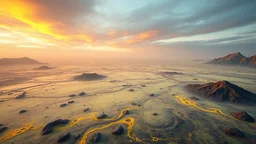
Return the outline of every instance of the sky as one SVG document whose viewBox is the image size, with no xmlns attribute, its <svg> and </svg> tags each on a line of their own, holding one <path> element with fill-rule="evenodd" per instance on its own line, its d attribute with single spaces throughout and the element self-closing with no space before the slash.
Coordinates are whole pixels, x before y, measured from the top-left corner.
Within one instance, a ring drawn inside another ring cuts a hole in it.
<svg viewBox="0 0 256 144">
<path fill-rule="evenodd" d="M 98 58 L 141 58 L 148 59 L 152 58 L 161 59 L 209 59 L 226 55 L 227 54 L 239 51 L 246 56 L 256 55 L 256 14 L 255 10 L 256 4 L 256 0 L 151 0 L 0 0 L 0 57 L 21 57 L 25 56 L 47 60 L 69 59 Z"/>
</svg>

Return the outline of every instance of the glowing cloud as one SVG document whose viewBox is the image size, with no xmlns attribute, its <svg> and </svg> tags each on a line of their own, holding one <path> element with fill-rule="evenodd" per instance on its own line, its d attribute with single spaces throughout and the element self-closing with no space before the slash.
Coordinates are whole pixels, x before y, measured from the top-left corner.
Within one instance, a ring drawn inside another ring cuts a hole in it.
<svg viewBox="0 0 256 144">
<path fill-rule="evenodd" d="M 113 36 L 117 34 L 116 33 L 115 31 L 112 31 L 108 33 L 109 36 Z"/>
<path fill-rule="evenodd" d="M 128 37 L 125 41 L 125 43 L 132 44 L 130 43 L 135 43 L 144 41 L 153 37 L 157 35 L 158 33 L 159 32 L 155 30 L 151 30 L 149 31 L 143 32 L 131 37 Z"/>
<path fill-rule="evenodd" d="M 32 4 L 27 1 L 19 0 L 14 0 L 10 1 L 1 1 L 0 3 L 3 7 L 1 8 L 5 16 L 10 16 L 8 17 L 14 18 L 28 25 L 33 29 L 41 33 L 53 36 L 54 37 L 60 39 L 65 39 L 68 37 L 55 33 L 54 30 L 53 25 L 57 23 L 55 22 L 49 22 L 44 20 L 40 20 L 40 19 L 36 17 L 36 14 L 40 12 L 40 7 L 37 6 Z"/>
</svg>

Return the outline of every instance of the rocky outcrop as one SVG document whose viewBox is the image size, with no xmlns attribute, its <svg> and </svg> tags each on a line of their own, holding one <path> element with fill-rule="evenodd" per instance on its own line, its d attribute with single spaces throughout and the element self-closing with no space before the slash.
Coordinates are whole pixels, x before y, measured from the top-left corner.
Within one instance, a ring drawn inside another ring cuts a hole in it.
<svg viewBox="0 0 256 144">
<path fill-rule="evenodd" d="M 70 104 L 75 103 L 73 102 L 75 101 L 71 100 L 67 102 L 69 103 L 67 104 Z"/>
<path fill-rule="evenodd" d="M 102 113 L 96 117 L 98 118 L 96 119 L 102 119 L 107 117 L 107 116 L 104 112 Z"/>
<path fill-rule="evenodd" d="M 53 67 L 45 66 L 41 66 L 37 68 L 32 69 L 35 70 L 48 70 L 55 69 Z"/>
<path fill-rule="evenodd" d="M 112 134 L 117 135 L 121 135 L 122 134 L 124 130 L 122 126 L 117 126 L 112 130 Z"/>
<path fill-rule="evenodd" d="M 52 132 L 54 127 L 58 125 L 61 125 L 69 123 L 69 120 L 65 119 L 58 119 L 54 121 L 49 123 L 44 127 L 42 131 L 42 135 L 44 135 L 48 134 Z"/>
<path fill-rule="evenodd" d="M 85 92 L 81 92 L 80 94 L 79 92 L 79 96 L 83 96 L 87 94 Z"/>
<path fill-rule="evenodd" d="M 0 127 L 0 134 L 9 128 L 7 127 Z"/>
<path fill-rule="evenodd" d="M 193 99 L 191 100 L 199 100 L 197 97 L 193 96 L 189 98 Z"/>
<path fill-rule="evenodd" d="M 89 111 L 89 108 L 85 108 L 87 109 L 84 109 L 84 113 L 85 112 Z"/>
<path fill-rule="evenodd" d="M 98 133 L 93 133 L 91 136 L 91 141 L 96 143 L 100 141 L 101 135 L 101 133 L 96 132 Z"/>
<path fill-rule="evenodd" d="M 188 89 L 188 90 L 197 94 L 204 97 L 211 98 L 212 100 L 219 101 L 229 101 L 233 103 L 241 103 L 245 104 L 254 103 L 256 102 L 256 94 L 255 94 L 244 89 L 238 86 L 227 81 L 218 81 L 220 82 L 201 84 L 190 84 L 185 87 Z"/>
<path fill-rule="evenodd" d="M 24 92 L 22 93 L 16 97 L 16 99 L 20 99 L 25 97 L 26 96 L 26 92 Z"/>
<path fill-rule="evenodd" d="M 129 114 L 129 110 L 127 110 L 123 111 L 124 116 L 125 115 L 128 115 Z"/>
<path fill-rule="evenodd" d="M 82 75 L 76 76 L 74 78 L 75 80 L 82 81 L 90 81 L 101 80 L 105 78 L 106 78 L 106 76 L 97 74 L 98 73 L 83 73 Z"/>
<path fill-rule="evenodd" d="M 244 133 L 238 129 L 236 128 L 227 128 L 224 130 L 225 134 L 236 137 L 245 138 L 246 137 Z"/>
<path fill-rule="evenodd" d="M 155 112 L 151 114 L 154 116 L 156 116 L 159 115 Z"/>
<path fill-rule="evenodd" d="M 60 107 L 66 107 L 68 105 L 65 103 L 61 104 L 60 103 Z"/>
<path fill-rule="evenodd" d="M 164 72 L 160 72 L 160 74 L 165 75 L 183 75 L 183 73 L 179 72 L 171 72 L 168 71 Z"/>
<path fill-rule="evenodd" d="M 75 97 L 76 95 L 77 94 L 73 94 L 69 95 L 69 97 Z"/>
<path fill-rule="evenodd" d="M 156 95 L 154 93 L 150 93 L 152 94 L 150 94 L 148 95 L 152 97 Z"/>
<path fill-rule="evenodd" d="M 57 141 L 59 143 L 65 142 L 66 141 L 70 138 L 71 134 L 69 132 L 65 134 L 60 136 Z"/>
<path fill-rule="evenodd" d="M 21 114 L 27 112 L 27 110 L 20 110 L 19 114 L 20 113 Z"/>
<path fill-rule="evenodd" d="M 241 112 L 233 112 L 232 115 L 234 118 L 244 121 L 249 122 L 254 122 L 254 121 L 253 117 L 248 114 L 247 112 L 243 111 Z"/>
</svg>

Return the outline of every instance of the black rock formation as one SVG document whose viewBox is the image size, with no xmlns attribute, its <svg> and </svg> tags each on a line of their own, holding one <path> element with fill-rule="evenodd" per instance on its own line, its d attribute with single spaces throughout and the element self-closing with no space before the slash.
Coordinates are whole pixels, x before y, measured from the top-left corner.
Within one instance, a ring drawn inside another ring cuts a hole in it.
<svg viewBox="0 0 256 144">
<path fill-rule="evenodd" d="M 102 113 L 96 117 L 98 118 L 96 119 L 102 119 L 107 117 L 107 116 L 104 112 Z"/>
<path fill-rule="evenodd" d="M 112 130 L 112 134 L 117 135 L 118 135 L 122 134 L 124 130 L 122 126 L 117 126 Z"/>
<path fill-rule="evenodd" d="M 23 93 L 17 96 L 16 99 L 20 99 L 25 97 L 26 96 L 26 92 L 23 92 Z"/>
<path fill-rule="evenodd" d="M 61 125 L 69 123 L 69 120 L 65 119 L 58 119 L 54 121 L 49 123 L 44 127 L 42 131 L 42 135 L 44 135 L 48 134 L 52 132 L 54 127 L 58 125 Z"/>
<path fill-rule="evenodd" d="M 243 132 L 236 128 L 227 128 L 224 130 L 225 134 L 236 137 L 245 138 L 245 134 Z"/>
<path fill-rule="evenodd" d="M 91 141 L 96 143 L 100 141 L 101 135 L 101 133 L 96 132 L 98 133 L 93 133 L 91 136 Z"/>
<path fill-rule="evenodd" d="M 66 141 L 70 138 L 71 134 L 69 132 L 65 134 L 60 136 L 57 141 L 57 142 L 61 143 Z"/>
<path fill-rule="evenodd" d="M 7 127 L 1 127 L 0 130 L 0 134 L 9 128 Z"/>
<path fill-rule="evenodd" d="M 253 117 L 248 114 L 247 112 L 243 111 L 241 112 L 233 112 L 232 115 L 234 118 L 244 121 L 249 122 L 254 122 L 254 121 Z"/>
<path fill-rule="evenodd" d="M 27 112 L 27 110 L 20 110 L 19 114 L 20 112 L 20 114 L 23 113 Z"/>
</svg>

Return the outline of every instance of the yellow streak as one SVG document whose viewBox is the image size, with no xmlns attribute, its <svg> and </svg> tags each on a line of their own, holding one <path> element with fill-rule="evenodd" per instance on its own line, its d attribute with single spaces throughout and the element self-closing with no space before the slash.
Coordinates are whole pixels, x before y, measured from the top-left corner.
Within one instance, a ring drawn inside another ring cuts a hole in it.
<svg viewBox="0 0 256 144">
<path fill-rule="evenodd" d="M 243 121 L 240 120 L 228 115 L 224 113 L 219 109 L 215 108 L 204 109 L 204 108 L 198 106 L 196 103 L 185 98 L 179 97 L 181 96 L 176 96 L 177 99 L 179 99 L 181 103 L 185 105 L 189 105 L 194 107 L 200 110 L 205 112 L 212 113 L 220 114 L 232 119 L 242 122 L 253 127 L 256 127 L 256 126 L 253 125 L 247 122 Z"/>
<path fill-rule="evenodd" d="M 111 123 L 107 125 L 103 126 L 99 128 L 96 128 L 86 132 L 80 142 L 80 144 L 84 144 L 88 143 L 86 141 L 88 137 L 88 135 L 96 131 L 108 128 L 109 127 L 116 124 L 122 124 L 120 123 L 127 124 L 128 126 L 128 134 L 127 134 L 130 138 L 135 140 L 139 142 L 143 142 L 131 132 L 133 127 L 135 123 L 135 119 L 133 118 L 125 118 L 127 119 L 123 119 L 116 122 Z"/>
<path fill-rule="evenodd" d="M 0 143 L 5 141 L 13 137 L 17 136 L 26 132 L 30 130 L 30 129 L 34 129 L 33 128 L 30 124 L 27 124 L 25 127 L 17 129 L 14 130 L 9 132 L 4 136 L 0 138 Z"/>
<path fill-rule="evenodd" d="M 83 121 L 87 119 L 89 119 L 98 120 L 94 117 L 96 116 L 83 116 L 85 117 L 80 117 L 73 120 L 72 120 L 68 126 L 68 127 L 72 127 L 81 121 Z M 94 115 L 95 115 L 95 114 L 94 113 Z"/>
<path fill-rule="evenodd" d="M 117 117 L 113 119 L 101 119 L 104 121 L 111 121 L 118 120 L 118 121 L 110 123 L 101 127 L 92 129 L 86 132 L 82 138 L 80 142 L 80 144 L 86 144 L 87 142 L 88 136 L 92 133 L 96 131 L 102 130 L 108 128 L 113 125 L 118 124 L 124 124 L 128 125 L 128 130 L 127 135 L 129 138 L 134 140 L 138 142 L 144 143 L 142 139 L 138 138 L 132 131 L 133 128 L 135 124 L 135 119 L 130 117 L 131 118 L 127 118 L 119 120 L 118 119 L 122 118 L 126 110 L 132 110 L 139 109 L 142 107 L 139 107 L 135 108 L 129 108 L 123 109 Z M 155 142 L 161 140 L 170 140 L 181 139 L 179 138 L 171 138 L 165 139 L 157 137 L 155 137 L 151 136 L 151 140 L 149 141 Z M 95 116 L 96 120 L 98 120 L 100 119 L 97 119 Z"/>
<path fill-rule="evenodd" d="M 96 131 L 105 129 L 115 124 L 127 124 L 128 126 L 128 131 L 127 135 L 132 139 L 136 140 L 138 142 L 142 142 L 142 140 L 135 136 L 134 133 L 131 132 L 133 127 L 135 123 L 135 119 L 133 118 L 125 118 L 127 119 L 118 120 L 120 121 L 113 122 L 107 125 L 103 126 L 99 128 L 96 128 L 86 132 L 80 142 L 80 144 L 84 144 L 88 143 L 86 141 L 89 135 L 90 134 Z M 121 116 L 124 116 L 125 112 L 125 111 L 130 110 L 140 109 L 142 107 L 137 107 L 135 108 L 129 108 L 123 109 L 117 117 L 112 119 L 101 119 L 104 121 L 112 121 L 117 120 L 123 117 Z M 95 115 L 94 118 L 95 120 L 99 120 Z"/>
</svg>

